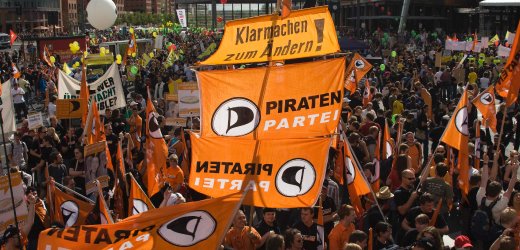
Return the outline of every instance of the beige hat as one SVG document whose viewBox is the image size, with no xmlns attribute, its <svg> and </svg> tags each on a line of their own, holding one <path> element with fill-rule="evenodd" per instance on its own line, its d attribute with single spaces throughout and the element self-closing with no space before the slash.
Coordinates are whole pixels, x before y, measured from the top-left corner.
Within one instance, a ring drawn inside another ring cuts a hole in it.
<svg viewBox="0 0 520 250">
<path fill-rule="evenodd" d="M 386 200 L 391 198 L 394 197 L 394 193 L 393 195 L 390 190 L 387 186 L 382 186 L 378 192 L 376 194 L 377 199 Z"/>
</svg>

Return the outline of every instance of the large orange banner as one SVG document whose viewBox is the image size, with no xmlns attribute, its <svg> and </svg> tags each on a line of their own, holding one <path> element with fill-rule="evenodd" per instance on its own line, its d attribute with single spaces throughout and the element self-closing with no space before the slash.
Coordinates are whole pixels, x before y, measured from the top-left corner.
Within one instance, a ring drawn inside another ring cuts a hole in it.
<svg viewBox="0 0 520 250">
<path fill-rule="evenodd" d="M 343 98 L 342 94 L 345 63 L 345 58 L 333 59 L 306 63 L 237 70 L 222 70 L 197 72 L 201 91 L 202 120 L 201 131 L 202 137 L 211 137 L 222 136 L 263 139 L 299 138 L 323 136 L 332 134 L 337 126 L 340 117 Z"/>
<path fill-rule="evenodd" d="M 241 191 L 224 197 L 176 205 L 175 208 L 167 207 L 157 209 L 135 215 L 115 224 L 74 226 L 66 228 L 50 228 L 40 233 L 38 244 L 38 249 L 69 249 L 80 250 L 103 249 L 215 249 L 220 243 L 229 227 L 234 216 L 240 205 L 243 195 Z"/>
<path fill-rule="evenodd" d="M 193 147 L 189 186 L 197 191 L 213 197 L 218 197 L 242 190 L 249 186 L 254 189 L 245 197 L 244 204 L 266 207 L 281 208 L 306 207 L 314 205 L 319 194 L 324 177 L 329 147 L 331 143 L 331 138 L 288 139 L 284 140 L 244 140 L 233 138 L 201 138 L 193 132 L 191 138 Z"/>
<path fill-rule="evenodd" d="M 226 22 L 224 35 L 221 43 L 215 54 L 200 64 L 204 65 L 237 64 L 257 62 L 264 62 L 270 60 L 284 60 L 298 58 L 318 56 L 339 52 L 340 50 L 335 27 L 327 6 L 311 8 L 291 12 L 290 16 L 284 19 L 276 14 L 243 19 Z"/>
</svg>

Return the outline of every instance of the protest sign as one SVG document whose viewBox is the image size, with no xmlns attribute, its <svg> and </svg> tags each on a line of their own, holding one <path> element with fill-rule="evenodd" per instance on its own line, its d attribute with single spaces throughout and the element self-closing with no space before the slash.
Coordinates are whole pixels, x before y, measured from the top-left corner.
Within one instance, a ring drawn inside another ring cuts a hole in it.
<svg viewBox="0 0 520 250">
<path fill-rule="evenodd" d="M 185 117 L 200 116 L 200 95 L 197 82 L 185 82 L 179 84 L 178 88 L 179 110 L 179 117 Z"/>
<path fill-rule="evenodd" d="M 42 114 L 43 113 L 40 112 L 36 113 L 28 114 L 27 118 L 28 122 L 28 129 L 31 130 L 36 129 L 43 126 L 43 119 Z"/>
<path fill-rule="evenodd" d="M 100 114 L 104 114 L 106 108 L 114 109 L 126 107 L 126 102 L 119 73 L 117 64 L 113 63 L 104 75 L 94 82 L 88 84 L 90 96 L 94 98 L 97 104 Z M 58 99 L 75 99 L 79 98 L 80 86 L 80 81 L 70 77 L 60 70 L 58 80 Z"/>
<path fill-rule="evenodd" d="M 327 6 L 308 8 L 301 10 L 292 11 L 289 17 L 283 19 L 278 14 L 274 14 L 250 18 L 230 21 L 226 22 L 224 35 L 217 51 L 210 57 L 200 64 L 207 65 L 230 64 L 240 64 L 245 63 L 284 60 L 297 58 L 319 56 L 339 52 L 340 50 L 335 27 Z"/>
<path fill-rule="evenodd" d="M 87 104 L 87 100 L 83 98 L 78 98 L 76 99 L 57 99 L 56 102 L 56 117 L 59 119 L 68 119 L 81 118 L 83 114 L 82 110 L 87 110 L 82 107 Z"/>
</svg>

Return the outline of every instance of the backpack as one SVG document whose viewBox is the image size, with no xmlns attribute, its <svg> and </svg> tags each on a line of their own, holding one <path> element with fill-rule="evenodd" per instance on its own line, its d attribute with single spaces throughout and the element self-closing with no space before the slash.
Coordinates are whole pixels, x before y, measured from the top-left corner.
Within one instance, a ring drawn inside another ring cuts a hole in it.
<svg viewBox="0 0 520 250">
<path fill-rule="evenodd" d="M 471 236 L 475 239 L 483 239 L 488 237 L 490 233 L 490 230 L 495 222 L 494 222 L 492 214 L 492 209 L 497 203 L 501 197 L 499 197 L 495 200 L 488 206 L 485 205 L 486 196 L 481 199 L 481 204 L 479 207 L 474 213 L 471 219 Z"/>
</svg>

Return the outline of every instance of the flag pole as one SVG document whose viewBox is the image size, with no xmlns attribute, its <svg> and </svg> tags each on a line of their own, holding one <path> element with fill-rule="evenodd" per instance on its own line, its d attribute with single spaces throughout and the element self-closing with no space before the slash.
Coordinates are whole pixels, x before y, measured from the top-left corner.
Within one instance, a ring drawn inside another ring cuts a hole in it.
<svg viewBox="0 0 520 250">
<path fill-rule="evenodd" d="M 507 114 L 507 107 L 508 106 L 504 105 L 504 109 L 502 118 L 500 131 L 498 141 L 496 147 L 496 153 L 500 150 L 500 146 L 503 133 L 505 121 Z"/>
<path fill-rule="evenodd" d="M 369 188 L 372 195 L 374 199 L 374 201 L 377 206 L 379 211 L 383 218 L 384 222 L 387 222 L 387 220 L 384 214 L 380 205 L 377 200 L 377 197 L 366 177 L 363 170 L 362 169 L 357 169 L 359 170 L 364 181 L 367 185 Z M 341 131 L 342 135 L 345 139 L 346 144 L 350 152 L 352 152 L 351 154 L 356 162 L 358 168 L 360 168 L 360 162 L 352 149 L 350 143 L 349 143 L 345 133 L 344 131 Z M 340 121 L 343 125 L 344 122 L 340 120 Z"/>
<path fill-rule="evenodd" d="M 6 167 L 8 180 L 11 199 L 11 203 L 13 211 L 14 217 L 15 225 L 19 232 L 20 232 L 19 224 L 17 216 L 13 190 L 12 183 L 11 174 L 9 170 L 7 149 L 5 140 L 4 127 L 3 128 L 4 121 L 3 123 L 2 109 L 0 109 L 0 128 L 2 136 L 2 139 L 5 157 L 5 165 Z M 19 245 L 23 246 L 21 239 L 21 237 L 18 237 Z"/>
<path fill-rule="evenodd" d="M 65 186 L 57 182 L 53 181 L 53 183 L 59 187 L 64 189 L 73 193 L 79 197 L 83 198 L 84 199 L 92 204 L 94 204 L 96 203 L 92 200 L 84 196 L 76 191 Z"/>
</svg>

